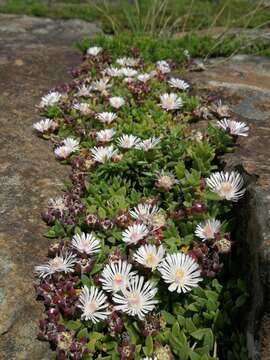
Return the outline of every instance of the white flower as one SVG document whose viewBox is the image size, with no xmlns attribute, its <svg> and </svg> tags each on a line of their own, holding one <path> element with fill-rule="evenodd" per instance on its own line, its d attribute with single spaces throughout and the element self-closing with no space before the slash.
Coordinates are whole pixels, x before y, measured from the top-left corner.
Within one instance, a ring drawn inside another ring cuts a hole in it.
<svg viewBox="0 0 270 360">
<path fill-rule="evenodd" d="M 158 289 L 154 287 L 148 280 L 146 283 L 144 277 L 137 275 L 131 279 L 126 290 L 122 290 L 122 294 L 118 293 L 114 294 L 113 299 L 115 306 L 115 310 L 119 310 L 132 316 L 137 316 L 140 320 L 144 319 L 146 314 L 150 312 L 155 308 L 155 304 L 159 301 L 154 299 Z"/>
<path fill-rule="evenodd" d="M 113 85 L 109 84 L 109 81 L 111 81 L 107 78 L 102 78 L 104 79 L 97 80 L 92 84 L 93 90 L 101 92 L 103 94 L 107 94 L 107 89 L 108 89 Z"/>
<path fill-rule="evenodd" d="M 219 220 L 213 219 L 209 219 L 199 224 L 196 226 L 195 232 L 195 235 L 200 238 L 204 241 L 208 239 L 213 239 L 215 238 L 215 234 L 219 233 L 221 225 L 221 223 Z"/>
<path fill-rule="evenodd" d="M 136 224 L 130 226 L 125 230 L 122 233 L 122 237 L 124 242 L 129 245 L 132 244 L 137 244 L 138 242 L 139 241 L 143 239 L 148 235 L 149 231 L 145 225 L 143 224 Z"/>
<path fill-rule="evenodd" d="M 68 147 L 63 145 L 64 146 L 60 146 L 55 149 L 54 152 L 57 158 L 62 159 L 64 159 L 68 158 L 71 153 L 72 153 Z"/>
<path fill-rule="evenodd" d="M 140 247 L 133 256 L 134 260 L 146 267 L 152 269 L 150 270 L 154 271 L 163 258 L 165 254 L 165 250 L 162 245 L 158 247 L 154 245 L 147 244 Z"/>
<path fill-rule="evenodd" d="M 79 299 L 79 303 L 78 307 L 82 310 L 81 318 L 88 321 L 89 320 L 93 322 L 94 324 L 99 322 L 105 320 L 109 314 L 108 307 L 107 298 L 105 294 L 100 290 L 94 286 L 88 287 L 84 286 L 80 294 Z"/>
<path fill-rule="evenodd" d="M 168 289 L 172 292 L 177 290 L 177 293 L 185 293 L 189 291 L 194 287 L 198 287 L 198 282 L 202 280 L 200 277 L 201 273 L 200 272 L 199 267 L 195 260 L 190 256 L 180 252 L 165 256 L 163 260 L 158 268 L 164 281 L 170 285 Z"/>
<path fill-rule="evenodd" d="M 183 54 L 185 57 L 190 58 L 190 54 L 188 50 L 186 48 L 183 52 Z"/>
<path fill-rule="evenodd" d="M 122 135 L 121 137 L 117 139 L 117 143 L 119 147 L 121 147 L 125 149 L 129 149 L 132 148 L 140 143 L 140 139 L 137 137 L 133 135 Z"/>
<path fill-rule="evenodd" d="M 101 47 L 93 46 L 95 47 L 91 47 L 87 49 L 87 54 L 93 56 L 97 56 L 102 50 L 102 48 Z"/>
<path fill-rule="evenodd" d="M 89 97 L 91 94 L 92 88 L 91 86 L 87 86 L 84 84 L 79 87 L 78 88 L 77 93 L 76 95 L 80 97 L 80 96 L 85 97 Z"/>
<path fill-rule="evenodd" d="M 93 147 L 95 148 L 91 149 L 92 155 L 93 160 L 94 160 L 100 163 L 104 163 L 109 160 L 115 155 L 116 155 L 118 151 L 112 146 L 108 146 L 106 147 L 100 146 L 102 147 Z"/>
<path fill-rule="evenodd" d="M 145 83 L 151 79 L 152 77 L 152 75 L 148 73 L 142 73 L 144 74 L 139 74 L 137 77 L 138 80 Z"/>
<path fill-rule="evenodd" d="M 229 131 L 230 134 L 240 136 L 248 136 L 249 127 L 243 122 L 239 122 L 225 118 L 224 119 L 217 122 L 217 126 L 222 129 L 226 131 Z"/>
<path fill-rule="evenodd" d="M 127 286 L 132 277 L 135 276 L 136 272 L 131 272 L 132 267 L 133 266 L 126 261 L 118 260 L 117 262 L 113 262 L 109 264 L 107 264 L 101 274 L 100 281 L 102 282 L 102 286 L 105 291 L 110 292 L 116 292 L 123 289 L 126 289 Z"/>
<path fill-rule="evenodd" d="M 160 210 L 157 205 L 144 204 L 140 203 L 142 204 L 138 204 L 134 209 L 129 211 L 130 215 L 135 219 L 140 220 L 146 223 L 149 223 L 147 222 L 151 221 L 152 217 L 160 212 Z"/>
<path fill-rule="evenodd" d="M 116 119 L 117 115 L 115 113 L 111 112 L 101 112 L 103 113 L 98 113 L 96 116 L 96 117 L 100 122 L 109 124 Z"/>
<path fill-rule="evenodd" d="M 115 130 L 113 129 L 107 129 L 99 131 L 96 134 L 97 141 L 100 142 L 110 142 L 112 139 L 115 133 Z"/>
<path fill-rule="evenodd" d="M 178 78 L 171 78 L 168 82 L 171 87 L 174 88 L 181 90 L 186 90 L 191 86 L 188 83 L 183 80 L 182 80 Z"/>
<path fill-rule="evenodd" d="M 133 69 L 128 67 L 125 67 L 121 69 L 123 75 L 126 77 L 130 78 L 135 76 L 139 73 L 137 71 Z"/>
<path fill-rule="evenodd" d="M 136 145 L 136 149 L 145 150 L 143 151 L 148 151 L 154 148 L 161 140 L 162 139 L 153 137 L 151 138 L 150 138 L 140 142 L 140 143 Z"/>
<path fill-rule="evenodd" d="M 112 77 L 121 77 L 123 75 L 122 71 L 123 70 L 115 67 L 110 66 L 112 67 L 109 67 L 104 70 L 104 74 L 109 76 Z"/>
<path fill-rule="evenodd" d="M 62 272 L 67 273 L 74 272 L 74 267 L 76 263 L 76 255 L 71 253 L 65 253 L 67 254 L 62 254 L 58 255 L 54 258 L 49 260 L 46 264 L 37 266 L 35 267 L 35 271 L 40 274 L 38 275 L 43 279 L 57 272 Z"/>
<path fill-rule="evenodd" d="M 156 356 L 152 357 L 145 357 L 140 360 L 158 360 Z"/>
<path fill-rule="evenodd" d="M 165 189 L 166 190 L 170 190 L 173 186 L 179 182 L 174 176 L 174 175 L 168 172 L 166 172 L 163 170 L 158 174 L 157 175 L 157 180 L 155 185 L 159 188 Z"/>
<path fill-rule="evenodd" d="M 216 172 L 210 175 L 206 180 L 207 184 L 212 191 L 219 195 L 219 198 L 233 201 L 237 201 L 245 194 L 245 189 L 242 189 L 243 185 L 244 185 L 244 181 L 242 177 L 238 172 L 232 171 L 231 173 L 227 172 Z"/>
<path fill-rule="evenodd" d="M 54 152 L 57 157 L 60 158 L 65 159 L 72 153 L 78 150 L 79 150 L 79 141 L 71 138 L 68 138 L 63 141 L 63 145 L 56 148 Z"/>
<path fill-rule="evenodd" d="M 64 197 L 59 197 L 55 198 L 51 198 L 48 200 L 48 204 L 49 208 L 55 210 L 55 211 L 59 211 L 61 215 L 65 212 L 64 211 L 68 209 L 66 202 Z"/>
<path fill-rule="evenodd" d="M 34 124 L 33 125 L 34 129 L 41 133 L 45 132 L 49 130 L 53 130 L 57 127 L 57 123 L 52 120 L 48 118 L 46 118 Z"/>
<path fill-rule="evenodd" d="M 162 73 L 165 74 L 170 72 L 171 71 L 170 66 L 166 61 L 158 61 L 156 64 L 157 69 Z"/>
<path fill-rule="evenodd" d="M 116 61 L 117 64 L 121 66 L 128 66 L 132 67 L 133 66 L 137 66 L 139 62 L 139 59 L 137 59 L 129 57 L 121 57 L 123 58 L 118 58 Z"/>
<path fill-rule="evenodd" d="M 160 96 L 161 105 L 160 103 L 160 105 L 163 109 L 167 111 L 180 109 L 183 105 L 181 97 L 178 97 L 178 95 L 174 93 L 166 93 Z"/>
<path fill-rule="evenodd" d="M 81 253 L 85 253 L 89 255 L 91 255 L 100 251 L 100 241 L 91 233 L 84 233 L 84 232 L 80 234 L 75 234 L 72 239 L 72 247 L 76 249 L 77 251 Z"/>
<path fill-rule="evenodd" d="M 73 108 L 76 110 L 77 110 L 83 114 L 81 115 L 89 115 L 91 112 L 91 108 L 90 110 L 89 104 L 85 103 L 78 103 L 74 105 L 73 104 Z"/>
<path fill-rule="evenodd" d="M 112 97 L 110 98 L 109 99 L 110 105 L 115 108 L 118 109 L 124 105 L 125 103 L 125 101 L 123 97 Z"/>
<path fill-rule="evenodd" d="M 213 111 L 221 118 L 230 117 L 230 109 L 228 105 L 222 104 L 222 101 L 220 100 L 216 103 L 218 104 L 213 104 L 212 107 Z"/>
<path fill-rule="evenodd" d="M 40 104 L 41 109 L 42 108 L 55 105 L 56 104 L 57 104 L 62 96 L 62 94 L 56 91 L 55 92 L 51 92 L 46 95 L 42 97 Z"/>
</svg>

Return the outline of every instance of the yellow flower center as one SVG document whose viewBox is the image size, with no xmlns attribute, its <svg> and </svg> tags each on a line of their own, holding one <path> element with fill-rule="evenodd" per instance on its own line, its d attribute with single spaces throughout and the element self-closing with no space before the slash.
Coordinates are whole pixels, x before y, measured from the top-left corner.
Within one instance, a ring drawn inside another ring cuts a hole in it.
<svg viewBox="0 0 270 360">
<path fill-rule="evenodd" d="M 85 312 L 88 314 L 93 314 L 98 308 L 98 306 L 96 302 L 91 302 L 93 303 L 87 303 L 85 306 Z"/>
<path fill-rule="evenodd" d="M 221 195 L 225 196 L 231 194 L 232 190 L 233 192 L 233 187 L 231 183 L 229 182 L 225 182 L 221 185 L 220 190 Z"/>
<path fill-rule="evenodd" d="M 141 297 L 139 293 L 135 292 L 131 293 L 130 293 L 128 297 L 128 302 L 130 306 L 131 307 L 137 309 L 139 309 L 141 306 Z"/>
<path fill-rule="evenodd" d="M 123 280 L 123 276 L 119 273 L 117 273 L 114 278 L 114 282 L 116 286 L 120 286 L 122 284 Z"/>
<path fill-rule="evenodd" d="M 185 274 L 183 270 L 181 269 L 177 269 L 177 271 L 175 273 L 175 281 L 179 283 L 183 280 Z"/>
<path fill-rule="evenodd" d="M 50 265 L 50 266 L 52 269 L 52 270 L 56 271 L 60 269 L 61 267 L 62 269 L 63 264 L 63 260 L 62 258 L 57 256 L 56 258 L 55 256 L 55 258 L 51 260 Z"/>
<path fill-rule="evenodd" d="M 157 258 L 155 254 L 154 253 L 150 253 L 147 255 L 146 262 L 149 267 L 153 267 L 155 266 L 157 262 Z"/>
<path fill-rule="evenodd" d="M 213 232 L 211 226 L 208 224 L 207 223 L 203 229 L 203 233 L 206 238 L 212 238 L 213 236 Z"/>
</svg>

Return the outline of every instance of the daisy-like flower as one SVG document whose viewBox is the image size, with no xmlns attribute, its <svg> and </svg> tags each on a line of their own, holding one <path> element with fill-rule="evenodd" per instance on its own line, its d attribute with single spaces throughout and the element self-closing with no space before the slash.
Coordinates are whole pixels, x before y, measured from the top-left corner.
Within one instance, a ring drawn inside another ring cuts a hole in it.
<svg viewBox="0 0 270 360">
<path fill-rule="evenodd" d="M 215 234 L 219 233 L 221 227 L 221 223 L 219 220 L 213 219 L 209 219 L 199 224 L 196 226 L 195 232 L 195 235 L 200 238 L 204 241 L 208 239 L 213 239 L 215 238 Z"/>
<path fill-rule="evenodd" d="M 96 134 L 96 138 L 98 142 L 110 142 L 112 139 L 115 133 L 115 130 L 113 129 L 107 129 L 99 131 Z"/>
<path fill-rule="evenodd" d="M 159 71 L 163 74 L 169 73 L 171 70 L 170 65 L 165 61 L 158 61 L 156 64 L 156 66 L 158 70 Z"/>
<path fill-rule="evenodd" d="M 162 245 L 158 247 L 154 245 L 147 244 L 140 247 L 133 256 L 134 260 L 139 263 L 146 267 L 152 269 L 150 270 L 154 271 L 162 260 L 165 254 L 165 250 Z"/>
<path fill-rule="evenodd" d="M 54 152 L 57 157 L 60 158 L 65 159 L 72 153 L 78 150 L 79 150 L 79 141 L 71 138 L 68 138 L 63 141 L 63 145 L 56 148 Z"/>
<path fill-rule="evenodd" d="M 136 148 L 141 150 L 148 151 L 154 148 L 161 140 L 160 138 L 153 137 L 151 138 L 150 138 L 140 142 L 140 143 L 135 146 Z"/>
<path fill-rule="evenodd" d="M 137 77 L 138 80 L 144 83 L 145 83 L 151 79 L 152 77 L 152 75 L 148 73 L 142 73 L 144 74 L 139 74 Z"/>
<path fill-rule="evenodd" d="M 169 111 L 180 109 L 183 105 L 183 103 L 181 97 L 178 97 L 178 95 L 174 93 L 166 93 L 160 96 L 160 101 L 161 101 L 160 105 L 164 110 Z"/>
<path fill-rule="evenodd" d="M 133 135 L 122 135 L 121 137 L 117 139 L 117 143 L 119 147 L 126 149 L 129 149 L 134 147 L 140 143 L 140 139 L 137 137 Z"/>
<path fill-rule="evenodd" d="M 139 241 L 143 239 L 148 235 L 149 231 L 145 225 L 143 224 L 137 224 L 129 226 L 126 230 L 125 229 L 122 233 L 122 237 L 124 242 L 129 245 L 133 244 L 137 244 Z"/>
<path fill-rule="evenodd" d="M 145 357 L 140 360 L 158 360 L 156 356 L 152 357 Z"/>
<path fill-rule="evenodd" d="M 71 152 L 75 152 L 75 151 L 79 150 L 79 141 L 75 139 L 69 137 L 69 138 L 64 139 L 63 144 L 69 148 Z"/>
<path fill-rule="evenodd" d="M 91 255 L 99 252 L 100 250 L 100 241 L 91 233 L 83 233 L 79 234 L 75 234 L 72 239 L 72 247 L 81 253 L 86 253 L 87 255 Z"/>
<path fill-rule="evenodd" d="M 88 287 L 84 286 L 80 294 L 79 299 L 79 303 L 78 307 L 82 310 L 81 318 L 88 321 L 89 320 L 95 324 L 106 319 L 109 314 L 108 307 L 107 298 L 103 291 L 94 286 Z"/>
<path fill-rule="evenodd" d="M 169 284 L 170 284 L 168 290 L 172 292 L 177 290 L 177 293 L 185 293 L 189 291 L 194 287 L 197 287 L 199 282 L 203 279 L 200 278 L 201 273 L 198 265 L 194 259 L 190 256 L 180 252 L 172 254 L 166 256 L 161 263 L 158 268 L 164 281 Z"/>
<path fill-rule="evenodd" d="M 72 152 L 68 147 L 63 145 L 64 146 L 60 146 L 55 149 L 54 152 L 57 158 L 62 159 L 67 159 L 70 155 Z"/>
<path fill-rule="evenodd" d="M 56 91 L 52 92 L 51 92 L 44 96 L 42 98 L 39 106 L 42 108 L 52 106 L 57 104 L 61 98 L 62 96 L 62 94 Z"/>
<path fill-rule="evenodd" d="M 104 79 L 97 80 L 92 84 L 93 90 L 94 90 L 106 95 L 107 94 L 107 90 L 113 85 L 109 84 L 110 79 L 106 78 L 102 78 Z"/>
<path fill-rule="evenodd" d="M 57 126 L 57 123 L 52 120 L 48 118 L 46 118 L 34 124 L 33 125 L 34 129 L 41 133 L 42 133 L 46 132 L 50 130 L 54 130 Z"/>
<path fill-rule="evenodd" d="M 230 117 L 230 109 L 228 105 L 222 104 L 222 102 L 220 99 L 217 104 L 213 104 L 212 107 L 212 109 L 219 117 L 224 118 Z"/>
<path fill-rule="evenodd" d="M 152 217 L 160 212 L 160 210 L 157 205 L 144 204 L 140 203 L 142 204 L 138 204 L 134 209 L 129 211 L 130 214 L 134 219 L 139 220 L 145 223 L 148 223 L 152 218 Z"/>
<path fill-rule="evenodd" d="M 179 182 L 174 176 L 174 175 L 168 172 L 166 172 L 163 170 L 162 169 L 161 173 L 157 174 L 157 178 L 156 183 L 155 182 L 156 187 L 164 189 L 168 191 L 169 190 L 176 184 Z"/>
<path fill-rule="evenodd" d="M 139 73 L 137 71 L 129 67 L 125 67 L 121 69 L 123 75 L 126 77 L 130 78 L 135 76 Z"/>
<path fill-rule="evenodd" d="M 109 124 L 115 120 L 117 116 L 115 113 L 111 112 L 101 112 L 103 113 L 98 113 L 96 116 L 96 117 L 100 122 Z"/>
<path fill-rule="evenodd" d="M 68 208 L 64 197 L 58 197 L 56 198 L 50 198 L 48 201 L 48 207 L 53 210 L 56 211 L 60 212 L 61 216 Z"/>
<path fill-rule="evenodd" d="M 220 198 L 237 202 L 245 193 L 245 189 L 243 189 L 244 181 L 242 176 L 238 172 L 232 171 L 231 173 L 227 172 L 216 172 L 210 175 L 206 180 L 207 185 L 208 185 L 212 192 L 218 194 Z"/>
<path fill-rule="evenodd" d="M 88 55 L 92 56 L 96 56 L 101 53 L 102 49 L 103 48 L 95 46 L 93 47 L 88 48 L 86 52 L 87 54 Z"/>
<path fill-rule="evenodd" d="M 249 127 L 243 122 L 239 122 L 225 118 L 224 119 L 217 122 L 217 126 L 222 129 L 229 132 L 231 135 L 242 136 L 248 136 Z"/>
<path fill-rule="evenodd" d="M 123 58 L 118 58 L 116 61 L 117 64 L 121 66 L 125 66 L 130 67 L 137 66 L 139 62 L 139 59 L 137 59 L 129 57 L 121 57 Z"/>
<path fill-rule="evenodd" d="M 112 67 L 109 67 L 104 70 L 104 74 L 109 76 L 112 77 L 121 77 L 123 75 L 122 71 L 123 70 L 115 67 L 110 66 Z"/>
<path fill-rule="evenodd" d="M 125 103 L 125 101 L 123 97 L 121 97 L 115 96 L 117 97 L 113 97 L 109 98 L 110 105 L 115 108 L 118 109 L 124 105 Z"/>
<path fill-rule="evenodd" d="M 102 147 L 93 147 L 95 148 L 91 149 L 92 155 L 93 160 L 94 160 L 100 163 L 104 163 L 109 160 L 115 155 L 116 155 L 118 151 L 116 148 L 115 150 L 113 146 Z"/>
<path fill-rule="evenodd" d="M 191 86 L 188 83 L 181 79 L 177 78 L 171 78 L 168 82 L 171 87 L 174 88 L 181 90 L 186 90 Z"/>
<path fill-rule="evenodd" d="M 119 310 L 132 316 L 138 316 L 139 320 L 143 320 L 147 314 L 153 310 L 158 302 L 159 301 L 154 298 L 158 290 L 148 281 L 146 283 L 144 277 L 137 275 L 131 279 L 126 289 L 122 290 L 122 294 L 118 293 L 114 294 L 113 299 L 115 306 L 115 311 Z"/>
<path fill-rule="evenodd" d="M 112 292 L 114 293 L 127 287 L 129 282 L 136 274 L 136 272 L 132 271 L 132 265 L 126 261 L 118 260 L 118 261 L 107 264 L 101 274 L 100 280 L 102 284 L 103 289 L 108 292 Z"/>
<path fill-rule="evenodd" d="M 88 86 L 84 84 L 80 86 L 79 85 L 76 95 L 80 97 L 87 97 L 91 96 L 92 87 L 90 86 Z"/>
<path fill-rule="evenodd" d="M 69 253 L 65 253 L 67 254 L 62 254 L 58 255 L 52 259 L 49 260 L 46 264 L 37 266 L 36 265 L 35 270 L 39 275 L 42 279 L 44 279 L 49 276 L 58 272 L 62 272 L 67 273 L 74 272 L 74 267 L 77 261 L 76 256 L 75 254 Z"/>
<path fill-rule="evenodd" d="M 85 116 L 90 114 L 91 112 L 91 108 L 90 110 L 89 104 L 85 103 L 78 103 L 73 106 L 74 109 L 79 111 L 82 115 L 86 115 Z"/>
</svg>

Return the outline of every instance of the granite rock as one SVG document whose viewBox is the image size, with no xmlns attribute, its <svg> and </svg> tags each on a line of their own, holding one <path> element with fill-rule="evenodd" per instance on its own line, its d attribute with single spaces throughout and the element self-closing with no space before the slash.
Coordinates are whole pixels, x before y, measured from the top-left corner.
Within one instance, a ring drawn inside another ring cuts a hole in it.
<svg viewBox="0 0 270 360">
<path fill-rule="evenodd" d="M 40 213 L 46 205 L 47 199 L 60 193 L 63 180 L 68 177 L 68 169 L 55 161 L 51 146 L 33 133 L 32 124 L 40 118 L 35 108 L 41 96 L 47 93 L 49 89 L 70 79 L 69 71 L 80 62 L 80 55 L 72 48 L 73 42 L 93 35 L 98 31 L 96 25 L 77 20 L 55 20 L 13 15 L 0 15 L 0 72 L 1 84 L 0 101 L 1 145 L 0 160 L 1 164 L 0 173 L 1 192 L 0 197 L 0 212 L 1 216 L 0 237 L 0 356 L 1 360 L 45 360 L 52 359 L 48 344 L 36 341 L 38 319 L 42 317 L 43 307 L 36 301 L 33 286 L 35 278 L 33 272 L 34 266 L 46 260 L 48 240 L 42 236 L 46 229 L 40 217 Z"/>
<path fill-rule="evenodd" d="M 188 79 L 194 86 L 202 92 L 211 93 L 222 99 L 224 104 L 230 104 L 235 120 L 244 121 L 250 126 L 250 137 L 240 139 L 238 143 L 240 145 L 233 154 L 226 155 L 225 160 L 228 168 L 238 168 L 243 172 L 248 184 L 248 190 L 244 202 L 241 207 L 237 209 L 238 225 L 237 233 L 238 241 L 242 241 L 245 252 L 241 260 L 243 269 L 248 272 L 251 298 L 246 320 L 247 324 L 246 329 L 248 344 L 248 349 L 252 360 L 270 360 L 270 354 L 270 226 L 270 160 L 269 156 L 270 144 L 270 58 L 243 55 L 239 55 L 226 59 L 213 59 L 206 64 L 206 71 L 197 73 L 190 73 Z"/>
</svg>

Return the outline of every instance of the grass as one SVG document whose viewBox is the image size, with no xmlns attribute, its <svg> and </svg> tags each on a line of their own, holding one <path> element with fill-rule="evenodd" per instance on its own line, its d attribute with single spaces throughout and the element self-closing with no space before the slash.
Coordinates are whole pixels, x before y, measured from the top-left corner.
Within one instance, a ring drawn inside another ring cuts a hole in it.
<svg viewBox="0 0 270 360">
<path fill-rule="evenodd" d="M 97 21 L 101 23 L 104 31 L 107 33 L 120 33 L 127 30 L 137 34 L 146 34 L 157 35 L 157 33 L 163 34 L 169 31 L 177 32 L 211 28 L 218 26 L 229 28 L 234 27 L 248 27 L 252 28 L 260 26 L 267 26 L 270 16 L 270 8 L 265 7 L 262 1 L 236 0 L 178 0 L 117 0 L 112 2 L 87 0 L 83 1 L 77 0 L 54 1 L 50 0 L 45 1 L 37 0 L 7 0 L 5 4 L 0 7 L 0 12 L 7 13 L 25 14 L 35 16 L 43 16 L 55 18 L 79 18 L 88 21 Z"/>
<path fill-rule="evenodd" d="M 270 7 L 266 7 L 261 0 L 252 1 L 248 0 L 117 0 L 109 2 L 105 0 L 63 0 L 59 1 L 47 0 L 6 0 L 5 4 L 0 6 L 0 13 L 9 13 L 24 14 L 35 16 L 66 19 L 75 18 L 98 22 L 106 35 L 118 35 L 114 40 L 109 37 L 100 37 L 96 40 L 102 45 L 107 44 L 114 53 L 118 51 L 119 55 L 130 46 L 139 47 L 145 57 L 152 61 L 163 58 L 177 59 L 184 49 L 188 49 L 193 57 L 202 57 L 229 56 L 236 53 L 243 53 L 270 56 L 270 43 L 256 39 L 252 41 L 243 35 L 245 29 L 250 28 L 257 29 L 269 27 Z M 235 36 L 230 36 L 228 31 L 233 28 L 242 28 Z M 219 30 L 214 38 L 212 34 L 218 26 Z M 199 35 L 198 30 L 204 30 L 204 35 Z M 175 33 L 181 33 L 180 38 L 175 38 Z"/>
<path fill-rule="evenodd" d="M 200 57 L 204 58 L 222 56 L 228 57 L 236 53 L 270 56 L 270 45 L 261 41 L 247 42 L 244 37 L 225 37 L 223 41 L 217 42 L 217 40 L 207 36 L 200 37 L 194 34 L 189 34 L 180 38 L 155 38 L 151 36 L 131 35 L 127 32 L 116 36 L 100 35 L 93 40 L 86 39 L 77 44 L 81 51 L 95 44 L 101 46 L 116 57 L 118 57 L 124 54 L 128 56 L 130 53 L 130 48 L 138 48 L 142 56 L 149 61 L 157 61 L 163 59 L 170 59 L 177 62 L 181 60 L 184 50 L 188 49 L 192 57 Z"/>
</svg>

